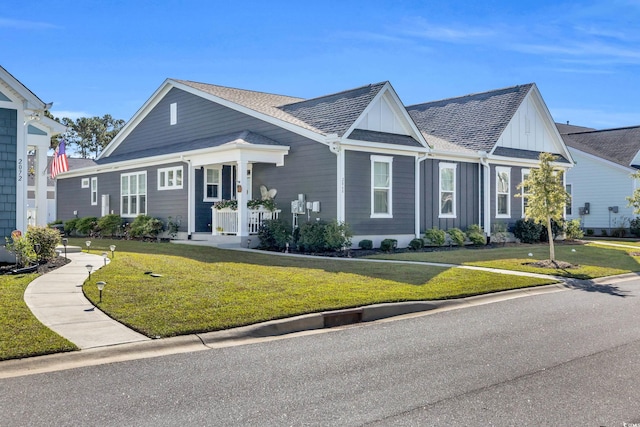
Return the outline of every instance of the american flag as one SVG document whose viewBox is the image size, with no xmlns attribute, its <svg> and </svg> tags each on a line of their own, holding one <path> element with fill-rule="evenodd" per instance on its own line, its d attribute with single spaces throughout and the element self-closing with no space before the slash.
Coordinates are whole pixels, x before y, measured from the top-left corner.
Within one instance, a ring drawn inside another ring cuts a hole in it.
<svg viewBox="0 0 640 427">
<path fill-rule="evenodd" d="M 69 167 L 65 149 L 65 142 L 63 139 L 59 144 L 54 153 L 54 157 L 51 164 L 50 170 L 52 179 L 56 177 L 57 174 L 68 171 Z"/>
</svg>

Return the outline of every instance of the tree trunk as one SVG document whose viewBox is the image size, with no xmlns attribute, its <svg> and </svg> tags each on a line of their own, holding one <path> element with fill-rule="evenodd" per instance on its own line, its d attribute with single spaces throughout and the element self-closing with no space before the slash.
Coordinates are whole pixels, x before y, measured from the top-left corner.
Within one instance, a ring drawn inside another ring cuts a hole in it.
<svg viewBox="0 0 640 427">
<path fill-rule="evenodd" d="M 551 219 L 549 216 L 547 219 L 547 229 L 549 242 L 550 258 L 551 262 L 555 261 L 555 253 L 554 242 L 551 223 Z"/>
</svg>

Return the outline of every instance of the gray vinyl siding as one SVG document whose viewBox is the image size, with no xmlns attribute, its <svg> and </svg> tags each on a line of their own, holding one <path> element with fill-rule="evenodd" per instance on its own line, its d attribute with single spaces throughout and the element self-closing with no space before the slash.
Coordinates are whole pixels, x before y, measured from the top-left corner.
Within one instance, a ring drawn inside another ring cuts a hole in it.
<svg viewBox="0 0 640 427">
<path fill-rule="evenodd" d="M 421 162 L 421 214 L 420 223 L 421 233 L 428 229 L 435 228 L 446 230 L 452 228 L 458 228 L 465 230 L 470 225 L 480 223 L 479 198 L 479 188 L 478 163 L 472 163 L 435 160 L 430 159 Z M 439 198 L 439 166 L 440 162 L 457 164 L 456 173 L 456 189 L 455 193 L 456 213 L 456 218 L 439 218 L 440 203 Z"/>
<path fill-rule="evenodd" d="M 5 237 L 10 237 L 11 233 L 16 228 L 16 171 L 17 149 L 17 111 L 13 109 L 8 109 L 0 108 L 0 236 Z"/>
<path fill-rule="evenodd" d="M 523 214 L 522 209 L 522 198 L 515 196 L 522 192 L 518 187 L 522 179 L 522 170 L 527 168 L 516 167 L 508 165 L 491 165 L 490 170 L 490 207 L 490 217 L 492 223 L 502 223 L 506 225 L 508 230 L 512 231 L 515 224 L 518 220 L 522 219 Z M 510 200 L 511 206 L 509 218 L 497 218 L 496 215 L 497 210 L 496 203 L 497 194 L 496 181 L 496 167 L 506 167 L 510 168 Z"/>
<path fill-rule="evenodd" d="M 392 155 L 388 156 L 393 158 L 392 169 L 392 218 L 371 218 L 371 155 L 380 155 L 375 153 L 346 151 L 345 166 L 345 187 L 346 195 L 345 200 L 346 220 L 355 235 L 383 235 L 413 234 L 415 226 L 415 190 L 415 157 Z"/>
<path fill-rule="evenodd" d="M 110 210 L 115 214 L 120 214 L 121 197 L 120 184 L 122 174 L 146 171 L 147 179 L 147 214 L 160 219 L 166 223 L 170 215 L 174 220 L 180 220 L 182 225 L 180 231 L 185 231 L 188 217 L 188 164 L 179 162 L 145 168 L 123 169 L 111 172 L 96 174 L 89 174 L 84 177 L 78 177 L 59 179 L 57 183 L 57 205 L 58 219 L 65 220 L 73 218 L 75 210 L 80 218 L 88 216 L 100 217 L 101 211 L 102 195 L 108 194 L 110 201 Z M 158 169 L 176 166 L 183 165 L 183 189 L 158 191 Z M 89 178 L 97 176 L 98 186 L 98 205 L 91 206 L 91 195 L 90 188 L 81 188 L 81 178 Z M 133 218 L 124 218 L 128 223 Z"/>
</svg>

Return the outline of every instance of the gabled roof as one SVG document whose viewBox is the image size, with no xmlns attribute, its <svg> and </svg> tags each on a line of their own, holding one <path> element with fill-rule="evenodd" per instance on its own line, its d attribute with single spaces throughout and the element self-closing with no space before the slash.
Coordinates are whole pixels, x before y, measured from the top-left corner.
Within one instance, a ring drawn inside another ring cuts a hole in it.
<svg viewBox="0 0 640 427">
<path fill-rule="evenodd" d="M 534 84 L 530 83 L 492 91 L 409 106 L 407 110 L 426 139 L 431 142 L 430 135 L 469 150 L 490 152 Z M 436 148 L 441 148 L 436 139 Z"/>
<path fill-rule="evenodd" d="M 640 164 L 633 164 L 636 157 L 640 151 L 640 126 L 630 127 L 563 134 L 562 137 L 566 145 L 581 151 L 604 159 L 625 167 L 640 167 Z"/>
<path fill-rule="evenodd" d="M 16 94 L 21 98 L 26 101 L 26 108 L 31 108 L 39 110 L 43 110 L 46 104 L 24 85 L 5 69 L 0 65 L 0 80 L 4 81 L 7 86 Z"/>
<path fill-rule="evenodd" d="M 581 132 L 595 131 L 597 129 L 587 127 L 571 125 L 568 123 L 565 124 L 561 123 L 555 123 L 556 127 L 557 127 L 558 131 L 561 135 L 565 134 Z"/>
<path fill-rule="evenodd" d="M 340 138 L 361 115 L 374 98 L 387 82 L 382 82 L 333 94 L 289 104 L 281 106 L 280 109 L 312 126 L 326 134 L 337 134 Z"/>
</svg>

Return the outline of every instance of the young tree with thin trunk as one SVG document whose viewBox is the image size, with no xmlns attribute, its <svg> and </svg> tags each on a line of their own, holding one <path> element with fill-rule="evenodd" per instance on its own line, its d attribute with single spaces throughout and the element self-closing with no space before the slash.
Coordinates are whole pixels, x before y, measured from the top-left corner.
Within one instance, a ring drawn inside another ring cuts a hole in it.
<svg viewBox="0 0 640 427">
<path fill-rule="evenodd" d="M 550 153 L 541 153 L 539 157 L 540 163 L 539 168 L 531 169 L 529 175 L 518 187 L 518 189 L 526 188 L 527 206 L 525 212 L 525 217 L 535 222 L 546 226 L 549 241 L 550 255 L 550 261 L 555 262 L 555 252 L 551 221 L 561 221 L 563 217 L 565 206 L 569 196 L 565 189 L 563 182 L 563 175 L 562 171 L 555 169 L 552 163 L 558 158 Z"/>
<path fill-rule="evenodd" d="M 634 214 L 640 214 L 640 187 L 636 187 L 633 192 L 632 196 L 626 198 L 628 202 L 628 206 L 634 208 Z M 640 182 L 640 171 L 638 171 L 630 176 L 634 179 L 634 183 Z"/>
</svg>

